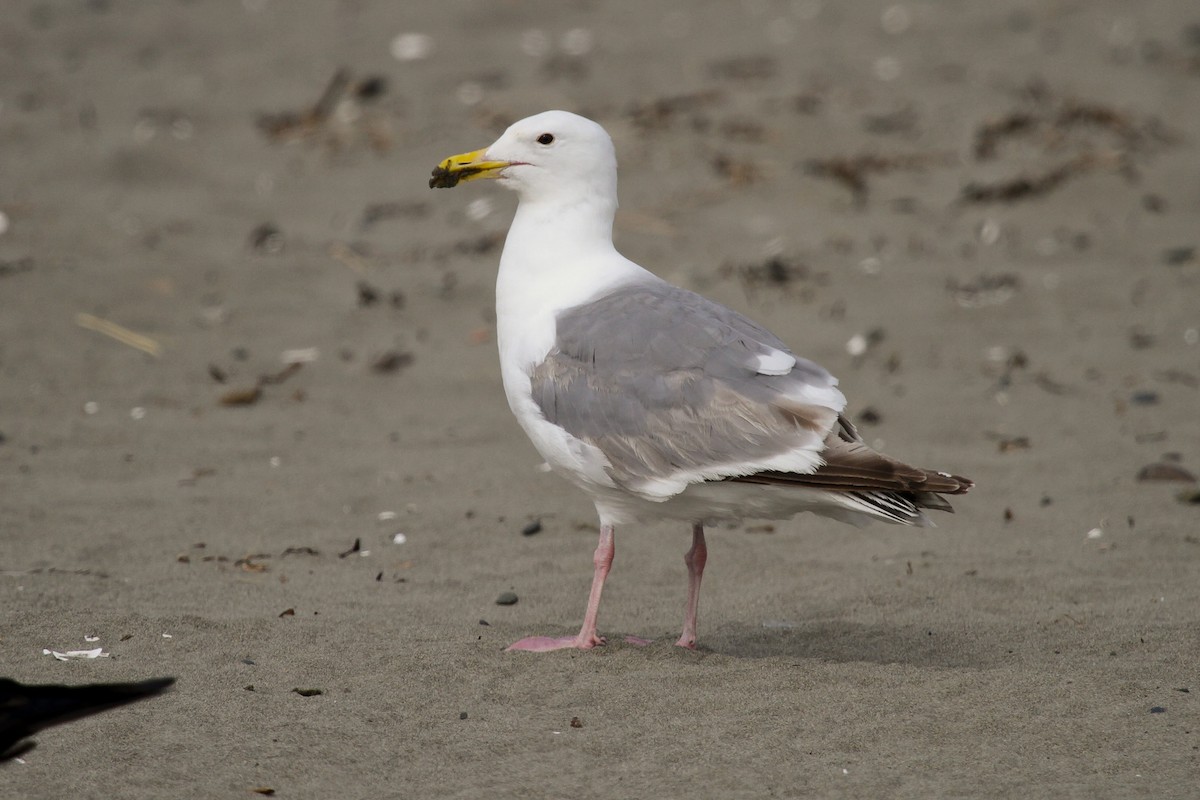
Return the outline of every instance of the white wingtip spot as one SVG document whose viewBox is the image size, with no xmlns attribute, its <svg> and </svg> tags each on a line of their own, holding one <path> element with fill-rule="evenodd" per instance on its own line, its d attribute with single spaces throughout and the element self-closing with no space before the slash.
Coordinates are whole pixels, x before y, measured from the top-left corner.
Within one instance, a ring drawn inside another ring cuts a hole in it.
<svg viewBox="0 0 1200 800">
<path fill-rule="evenodd" d="M 784 375 L 789 373 L 796 363 L 796 357 L 786 352 L 778 350 L 772 350 L 771 352 L 757 356 L 756 372 L 765 375 Z"/>
</svg>

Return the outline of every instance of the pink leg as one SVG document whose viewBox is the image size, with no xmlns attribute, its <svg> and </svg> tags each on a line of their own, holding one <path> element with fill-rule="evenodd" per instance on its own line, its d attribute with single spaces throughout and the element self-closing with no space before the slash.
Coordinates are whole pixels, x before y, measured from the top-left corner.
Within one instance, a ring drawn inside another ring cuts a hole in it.
<svg viewBox="0 0 1200 800">
<path fill-rule="evenodd" d="M 702 524 L 693 524 L 693 541 L 691 549 L 685 554 L 685 562 L 688 568 L 688 591 L 683 632 L 676 645 L 690 649 L 695 649 L 697 638 L 696 632 L 699 595 L 702 577 L 707 559 L 707 550 Z"/>
<path fill-rule="evenodd" d="M 527 637 L 509 646 L 506 651 L 522 651 L 541 652 L 567 648 L 590 649 L 595 646 L 605 644 L 605 639 L 597 634 L 597 624 L 598 609 L 605 580 L 610 570 L 615 551 L 614 526 L 601 524 L 599 542 L 594 554 L 594 575 L 583 625 L 578 635 L 571 637 Z"/>
</svg>

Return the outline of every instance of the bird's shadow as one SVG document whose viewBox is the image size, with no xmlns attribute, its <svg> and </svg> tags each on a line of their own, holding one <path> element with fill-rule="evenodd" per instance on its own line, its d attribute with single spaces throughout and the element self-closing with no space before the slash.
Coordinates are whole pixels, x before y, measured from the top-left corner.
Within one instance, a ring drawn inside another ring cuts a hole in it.
<svg viewBox="0 0 1200 800">
<path fill-rule="evenodd" d="M 915 666 L 945 668 L 988 668 L 998 663 L 1005 651 L 1001 647 L 987 648 L 980 639 L 963 630 L 941 630 L 908 626 L 866 624 L 844 621 L 830 621 L 796 625 L 792 627 L 754 627 L 729 625 L 715 631 L 702 642 L 703 650 L 737 658 L 781 658 L 846 663 L 902 664 Z"/>
</svg>

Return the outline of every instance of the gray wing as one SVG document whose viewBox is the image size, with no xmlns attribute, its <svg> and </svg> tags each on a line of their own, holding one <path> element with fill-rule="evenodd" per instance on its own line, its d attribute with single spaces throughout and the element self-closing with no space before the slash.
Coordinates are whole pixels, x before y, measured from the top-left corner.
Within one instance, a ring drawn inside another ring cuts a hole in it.
<svg viewBox="0 0 1200 800">
<path fill-rule="evenodd" d="M 820 452 L 845 403 L 833 377 L 818 364 L 795 357 L 775 335 L 733 311 L 691 292 L 656 281 L 627 285 L 595 301 L 565 311 L 558 317 L 556 345 L 531 374 L 532 397 L 546 419 L 599 449 L 609 461 L 608 474 L 619 486 L 650 496 L 666 497 L 692 484 L 770 470 L 809 474 L 822 464 Z"/>
</svg>

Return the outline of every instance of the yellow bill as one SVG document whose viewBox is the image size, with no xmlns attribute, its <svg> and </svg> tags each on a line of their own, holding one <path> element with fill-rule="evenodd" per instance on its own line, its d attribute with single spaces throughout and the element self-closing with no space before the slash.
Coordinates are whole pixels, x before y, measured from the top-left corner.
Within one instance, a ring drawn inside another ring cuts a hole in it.
<svg viewBox="0 0 1200 800">
<path fill-rule="evenodd" d="M 430 188 L 452 188 L 460 182 L 485 178 L 498 178 L 501 170 L 513 164 L 506 161 L 493 161 L 485 159 L 485 150 L 477 150 L 447 158 L 434 168 L 429 183 Z"/>
</svg>

